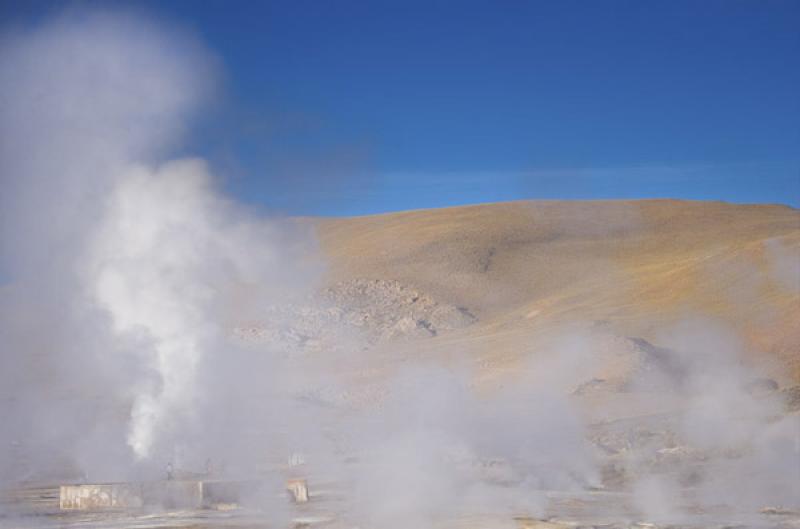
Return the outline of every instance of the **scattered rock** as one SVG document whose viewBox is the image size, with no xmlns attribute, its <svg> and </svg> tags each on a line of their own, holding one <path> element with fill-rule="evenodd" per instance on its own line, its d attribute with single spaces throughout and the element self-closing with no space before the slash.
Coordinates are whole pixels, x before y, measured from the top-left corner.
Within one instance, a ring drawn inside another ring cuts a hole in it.
<svg viewBox="0 0 800 529">
<path fill-rule="evenodd" d="M 755 397 L 762 397 L 767 396 L 777 391 L 779 388 L 778 384 L 774 380 L 767 378 L 759 378 L 754 380 L 753 380 L 745 385 L 745 390 L 751 395 Z"/>
<path fill-rule="evenodd" d="M 574 395 L 591 395 L 610 392 L 673 391 L 680 386 L 685 373 L 679 361 L 679 355 L 668 349 L 655 346 L 642 338 L 621 336 L 610 333 L 598 333 L 592 340 L 592 358 L 597 366 L 588 377 L 578 383 L 573 390 Z"/>
<path fill-rule="evenodd" d="M 574 528 L 575 524 L 570 524 L 558 521 L 543 520 L 524 517 L 526 518 L 517 518 L 515 519 L 520 529 L 563 529 Z"/>
<path fill-rule="evenodd" d="M 781 391 L 782 396 L 785 404 L 785 408 L 787 412 L 796 412 L 800 411 L 800 386 L 795 386 L 786 388 Z"/>
<path fill-rule="evenodd" d="M 468 310 L 436 300 L 431 295 L 394 280 L 357 279 L 340 283 L 323 290 L 303 303 L 271 308 L 265 313 L 261 321 L 237 327 L 234 331 L 236 337 L 244 343 L 268 343 L 290 351 L 314 351 L 358 345 L 367 346 L 386 341 L 427 338 L 470 325 L 477 319 Z"/>
<path fill-rule="evenodd" d="M 787 516 L 800 514 L 798 511 L 788 509 L 778 506 L 768 506 L 770 507 L 765 507 L 760 510 L 760 514 Z"/>
</svg>

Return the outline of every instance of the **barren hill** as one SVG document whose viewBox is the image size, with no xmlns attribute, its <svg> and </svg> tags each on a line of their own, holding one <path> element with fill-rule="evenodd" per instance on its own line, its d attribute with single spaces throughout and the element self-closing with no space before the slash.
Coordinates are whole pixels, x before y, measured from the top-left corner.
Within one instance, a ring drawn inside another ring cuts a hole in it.
<svg viewBox="0 0 800 529">
<path fill-rule="evenodd" d="M 433 338 L 431 345 L 460 343 L 488 359 L 518 354 L 519 344 L 553 325 L 580 323 L 608 328 L 616 334 L 652 339 L 671 324 L 687 319 L 708 318 L 729 325 L 760 360 L 778 360 L 770 369 L 778 378 L 800 379 L 800 211 L 783 205 L 738 205 L 725 203 L 667 200 L 634 201 L 523 201 L 315 221 L 323 249 L 330 261 L 328 283 L 337 284 L 373 279 L 394 281 L 419 289 L 437 300 L 460 308 L 477 317 L 476 323 Z"/>
</svg>

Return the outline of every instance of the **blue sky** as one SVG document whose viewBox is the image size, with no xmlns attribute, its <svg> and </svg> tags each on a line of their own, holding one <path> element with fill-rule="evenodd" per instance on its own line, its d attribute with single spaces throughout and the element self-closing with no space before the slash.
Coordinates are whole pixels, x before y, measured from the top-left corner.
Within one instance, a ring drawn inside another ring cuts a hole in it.
<svg viewBox="0 0 800 529">
<path fill-rule="evenodd" d="M 219 102 L 195 128 L 186 151 L 209 158 L 231 192 L 246 201 L 294 214 L 344 215 L 524 198 L 641 198 L 670 197 L 800 205 L 800 2 L 795 0 L 519 1 L 265 1 L 122 2 L 194 31 L 219 56 L 225 70 L 225 86 Z M 19 6 L 4 2 L 0 14 L 7 19 L 33 19 L 66 4 L 36 1 Z"/>
</svg>

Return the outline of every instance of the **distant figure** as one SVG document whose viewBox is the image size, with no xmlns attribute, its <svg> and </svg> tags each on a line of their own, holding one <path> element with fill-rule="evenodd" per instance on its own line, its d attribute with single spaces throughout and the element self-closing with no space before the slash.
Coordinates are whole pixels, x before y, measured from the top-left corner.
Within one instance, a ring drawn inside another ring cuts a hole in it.
<svg viewBox="0 0 800 529">
<path fill-rule="evenodd" d="M 206 472 L 206 476 L 211 476 L 212 472 L 212 462 L 210 457 L 206 461 L 205 468 Z"/>
<path fill-rule="evenodd" d="M 173 478 L 173 466 L 171 462 L 168 462 L 166 467 L 167 479 L 168 480 L 172 480 Z"/>
<path fill-rule="evenodd" d="M 288 461 L 289 466 L 299 466 L 305 464 L 305 459 L 303 454 L 297 453 L 292 453 L 289 458 Z"/>
</svg>

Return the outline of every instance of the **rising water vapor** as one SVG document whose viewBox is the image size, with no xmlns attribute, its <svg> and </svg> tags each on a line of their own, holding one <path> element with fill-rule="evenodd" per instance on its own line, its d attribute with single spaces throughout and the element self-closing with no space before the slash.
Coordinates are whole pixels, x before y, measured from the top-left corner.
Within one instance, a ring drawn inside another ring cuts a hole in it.
<svg viewBox="0 0 800 529">
<path fill-rule="evenodd" d="M 79 11 L 5 34 L 0 42 L 0 353 L 0 480 L 11 483 L 42 478 L 91 481 L 163 479 L 165 467 L 200 469 L 236 479 L 271 476 L 270 482 L 241 503 L 268 510 L 273 520 L 286 514 L 282 472 L 320 476 L 349 493 L 342 518 L 363 527 L 433 527 L 438 521 L 481 513 L 512 521 L 512 515 L 547 516 L 548 492 L 587 494 L 610 486 L 609 474 L 633 489 L 634 510 L 649 519 L 679 522 L 691 516 L 681 492 L 688 481 L 703 507 L 733 500 L 757 508 L 770 500 L 797 505 L 797 481 L 790 465 L 798 462 L 796 415 L 785 419 L 777 399 L 756 397 L 748 388 L 754 376 L 736 332 L 708 320 L 666 329 L 657 347 L 645 341 L 616 336 L 593 324 L 558 327 L 551 340 L 530 344 L 530 358 L 501 383 L 483 388 L 468 359 L 456 368 L 434 355 L 389 373 L 389 357 L 372 357 L 365 337 L 334 323 L 325 328 L 342 350 L 311 351 L 286 346 L 285 336 L 305 345 L 313 336 L 296 331 L 292 318 L 341 317 L 342 311 L 314 297 L 326 269 L 309 223 L 259 216 L 224 194 L 209 164 L 200 158 L 174 158 L 193 119 L 213 94 L 219 67 L 212 54 L 189 35 L 133 13 Z M 630 410 L 613 419 L 586 412 L 575 403 L 619 396 L 672 402 L 670 425 L 629 426 Z M 591 238 L 610 233 L 621 237 L 642 227 L 634 207 L 612 218 L 574 218 L 553 233 Z M 767 241 L 777 282 L 794 282 L 797 269 L 782 241 Z M 241 339 L 241 325 L 272 317 L 273 333 L 254 343 Z M 361 368 L 382 374 L 376 388 L 358 378 Z M 469 314 L 455 307 L 436 307 L 443 314 L 472 321 Z M 418 341 L 394 346 L 413 348 L 418 360 L 429 351 Z M 609 264 L 608 278 L 626 278 Z M 408 317 L 400 322 L 424 333 Z M 677 457 L 696 457 L 691 463 L 671 461 Z M 274 309 L 301 306 L 294 314 Z"/>
<path fill-rule="evenodd" d="M 181 143 L 186 127 L 215 87 L 217 64 L 211 54 L 189 36 L 133 13 L 75 11 L 31 29 L 13 31 L 3 36 L 0 59 L 2 215 L 3 329 L 2 381 L 4 417 L 17 425 L 4 436 L 5 478 L 14 479 L 12 444 L 41 445 L 31 460 L 46 465 L 44 455 L 75 443 L 71 464 L 98 477 L 120 479 L 129 460 L 145 460 L 168 432 L 165 422 L 188 421 L 198 396 L 197 371 L 203 359 L 220 348 L 232 324 L 267 299 L 273 304 L 312 283 L 315 265 L 303 266 L 301 253 L 314 251 L 306 231 L 283 221 L 259 219 L 220 194 L 206 163 L 198 159 L 164 161 Z M 125 438 L 130 454 L 118 442 Z"/>
</svg>

